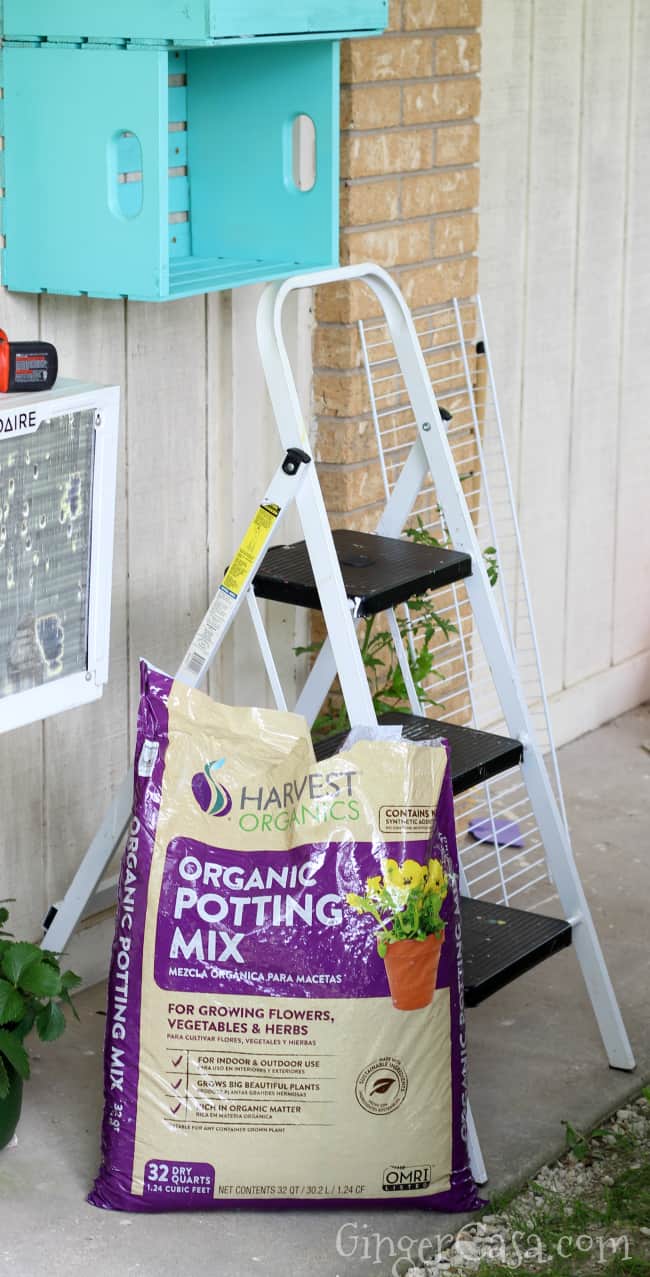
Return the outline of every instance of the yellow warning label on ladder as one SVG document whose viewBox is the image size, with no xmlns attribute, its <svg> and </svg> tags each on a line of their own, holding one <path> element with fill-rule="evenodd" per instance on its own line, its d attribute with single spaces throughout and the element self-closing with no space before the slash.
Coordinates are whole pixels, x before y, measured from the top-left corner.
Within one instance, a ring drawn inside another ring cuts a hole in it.
<svg viewBox="0 0 650 1277">
<path fill-rule="evenodd" d="M 260 505 L 243 538 L 223 581 L 223 587 L 234 595 L 238 596 L 249 574 L 254 563 L 269 535 L 280 512 L 280 507 L 272 503 Z"/>
</svg>

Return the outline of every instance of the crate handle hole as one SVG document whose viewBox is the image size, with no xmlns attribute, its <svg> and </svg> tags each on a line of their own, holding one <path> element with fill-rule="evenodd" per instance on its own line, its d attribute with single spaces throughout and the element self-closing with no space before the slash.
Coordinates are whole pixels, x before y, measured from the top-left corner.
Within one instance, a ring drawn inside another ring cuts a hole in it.
<svg viewBox="0 0 650 1277">
<path fill-rule="evenodd" d="M 109 208 L 116 217 L 131 220 L 139 216 L 142 211 L 144 190 L 143 175 L 143 155 L 141 142 L 137 135 L 129 130 L 121 129 L 114 133 L 109 142 L 108 185 Z"/>
<path fill-rule="evenodd" d="M 314 189 L 317 178 L 317 158 L 316 129 L 313 119 L 305 113 L 300 113 L 293 118 L 291 137 L 291 174 L 293 183 L 297 190 L 304 194 Z"/>
</svg>

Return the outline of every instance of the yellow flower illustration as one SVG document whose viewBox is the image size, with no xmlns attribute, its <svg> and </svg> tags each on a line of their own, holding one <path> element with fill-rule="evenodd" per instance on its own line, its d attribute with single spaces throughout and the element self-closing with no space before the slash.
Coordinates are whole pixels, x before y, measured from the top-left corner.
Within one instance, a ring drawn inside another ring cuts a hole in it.
<svg viewBox="0 0 650 1277">
<path fill-rule="evenodd" d="M 359 912 L 363 912 L 363 898 L 354 893 L 346 893 L 346 902 L 351 908 Z"/>
<path fill-rule="evenodd" d="M 390 858 L 382 861 L 381 864 L 384 879 L 387 886 L 392 886 L 399 887 L 403 886 L 402 870 L 394 859 Z"/>
<path fill-rule="evenodd" d="M 401 941 L 420 941 L 435 937 L 440 941 L 444 938 L 446 923 L 440 916 L 441 907 L 448 891 L 448 877 L 440 861 L 432 857 L 426 864 L 409 857 L 401 864 L 392 856 L 381 860 L 381 874 L 372 874 L 365 880 L 363 896 L 350 891 L 345 897 L 348 906 L 358 913 L 371 916 L 376 922 L 375 936 L 378 955 L 389 963 L 389 954 L 398 953 L 391 947 Z M 392 992 L 394 1006 L 398 1005 Z"/>
<path fill-rule="evenodd" d="M 403 884 L 413 889 L 421 886 L 426 876 L 426 868 L 418 862 L 412 859 L 407 859 L 404 863 L 401 871 Z"/>
<path fill-rule="evenodd" d="M 441 864 L 438 860 L 432 859 L 428 861 L 427 872 L 427 882 L 426 889 L 427 893 L 435 893 L 440 895 L 444 898 L 447 893 L 447 879 Z"/>
<path fill-rule="evenodd" d="M 394 859 L 390 858 L 382 861 L 382 869 L 385 887 L 395 908 L 404 908 L 407 904 L 410 891 L 410 887 L 405 883 L 403 871 Z"/>
</svg>

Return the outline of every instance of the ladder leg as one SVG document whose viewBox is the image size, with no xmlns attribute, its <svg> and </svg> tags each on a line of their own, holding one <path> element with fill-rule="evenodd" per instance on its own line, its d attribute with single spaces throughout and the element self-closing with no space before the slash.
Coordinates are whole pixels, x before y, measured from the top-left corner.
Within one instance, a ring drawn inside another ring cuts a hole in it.
<svg viewBox="0 0 650 1277">
<path fill-rule="evenodd" d="M 573 932 L 573 942 L 592 1004 L 610 1066 L 625 1071 L 632 1071 L 636 1068 L 635 1060 L 590 911 L 587 906 L 582 917 L 576 922 Z M 582 889 L 578 878 L 578 886 Z"/>
<path fill-rule="evenodd" d="M 277 708 L 284 711 L 288 708 L 279 676 L 258 603 L 253 588 L 249 587 L 247 594 L 247 603 L 249 611 L 251 617 L 269 681 Z"/>
<path fill-rule="evenodd" d="M 311 669 L 295 705 L 295 712 L 303 715 L 311 728 L 314 722 L 336 675 L 336 666 L 331 644 L 328 637 L 323 644 Z"/>
<path fill-rule="evenodd" d="M 337 674 L 335 660 L 329 636 L 321 648 L 295 705 L 295 712 L 302 714 L 311 727 Z M 411 709 L 414 714 L 420 714 L 424 712 L 418 698 L 406 651 L 395 614 L 394 609 L 389 609 L 387 615 L 398 659 L 409 697 Z"/>
<path fill-rule="evenodd" d="M 623 1070 L 634 1070 L 635 1061 L 627 1034 L 567 834 L 539 748 L 533 743 L 524 749 L 523 772 L 555 885 L 566 916 L 573 926 L 573 942 L 610 1065 Z"/>
<path fill-rule="evenodd" d="M 391 608 L 387 613 L 391 636 L 409 700 L 411 711 L 414 715 L 420 715 L 424 713 L 424 709 L 419 700 L 408 657 L 396 617 L 395 610 Z"/>
<path fill-rule="evenodd" d="M 354 621 L 344 587 L 328 517 L 315 467 L 309 466 L 296 501 L 313 571 L 317 581 L 322 610 L 351 726 L 376 724 L 376 716 L 357 638 Z M 285 447 L 297 439 L 309 448 L 309 438 L 282 332 L 282 305 L 287 285 L 269 285 L 261 297 L 257 314 L 258 343 L 268 388 L 281 441 Z M 295 280 L 288 284 L 290 292 Z"/>
<path fill-rule="evenodd" d="M 315 468 L 311 466 L 296 499 L 312 566 L 319 585 L 319 594 L 335 667 L 338 674 L 351 725 L 375 725 L 376 716 L 356 633 L 354 621 L 342 581 L 336 552 Z M 324 657 L 322 671 L 327 666 Z"/>
<path fill-rule="evenodd" d="M 471 1106 L 468 1100 L 467 1109 L 467 1145 L 471 1171 L 477 1186 L 487 1183 L 488 1175 L 482 1153 Z"/>
<path fill-rule="evenodd" d="M 50 922 L 46 919 L 46 928 L 42 946 L 57 953 L 64 950 L 115 851 L 119 844 L 128 824 L 131 812 L 133 788 L 132 774 L 130 770 L 124 778 L 67 891 Z"/>
</svg>

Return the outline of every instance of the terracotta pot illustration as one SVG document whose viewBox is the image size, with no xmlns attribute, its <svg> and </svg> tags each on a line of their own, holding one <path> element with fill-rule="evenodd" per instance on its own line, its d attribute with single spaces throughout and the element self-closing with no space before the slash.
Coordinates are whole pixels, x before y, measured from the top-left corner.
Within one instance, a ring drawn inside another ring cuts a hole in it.
<svg viewBox="0 0 650 1277">
<path fill-rule="evenodd" d="M 441 950 L 444 939 L 444 931 L 440 936 L 430 935 L 424 940 L 398 940 L 389 944 L 384 959 L 393 1005 L 397 1010 L 412 1010 L 424 1008 L 432 1002 L 436 986 L 436 982 Z"/>
</svg>

